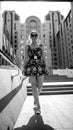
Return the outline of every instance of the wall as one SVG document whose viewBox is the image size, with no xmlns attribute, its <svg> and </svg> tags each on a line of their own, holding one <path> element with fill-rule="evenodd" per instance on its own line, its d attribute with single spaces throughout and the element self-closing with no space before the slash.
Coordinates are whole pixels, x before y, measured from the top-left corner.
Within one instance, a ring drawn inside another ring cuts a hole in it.
<svg viewBox="0 0 73 130">
<path fill-rule="evenodd" d="M 20 70 L 19 71 L 16 69 L 11 69 L 13 68 L 8 69 L 3 67 L 3 69 L 1 66 L 0 71 L 0 130 L 12 130 L 13 127 L 17 119 L 22 107 L 24 102 L 26 99 L 27 95 L 26 86 L 28 83 L 28 78 L 23 77 L 23 76 Z M 11 129 L 8 129 L 8 125 L 9 127 Z M 22 79 L 25 78 L 25 80 Z"/>
<path fill-rule="evenodd" d="M 73 78 L 73 69 L 69 69 L 67 68 L 65 69 L 53 69 L 53 75 L 57 75 L 56 74 L 61 76 L 65 75 L 64 76 L 70 77 L 68 78 Z"/>
<path fill-rule="evenodd" d="M 2 23 L 1 10 L 1 1 L 0 4 L 0 49 L 2 49 L 2 41 L 1 43 L 2 39 Z"/>
</svg>

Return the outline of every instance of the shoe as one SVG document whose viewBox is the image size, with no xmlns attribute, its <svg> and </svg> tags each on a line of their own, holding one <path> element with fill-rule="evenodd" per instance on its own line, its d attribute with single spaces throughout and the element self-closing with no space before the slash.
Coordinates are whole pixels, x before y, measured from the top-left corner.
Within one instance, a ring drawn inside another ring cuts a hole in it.
<svg viewBox="0 0 73 130">
<path fill-rule="evenodd" d="M 37 108 L 35 112 L 36 114 L 40 114 L 41 112 L 41 110 Z"/>
<path fill-rule="evenodd" d="M 34 107 L 35 114 L 40 114 L 41 112 L 40 108 L 36 107 Z"/>
</svg>

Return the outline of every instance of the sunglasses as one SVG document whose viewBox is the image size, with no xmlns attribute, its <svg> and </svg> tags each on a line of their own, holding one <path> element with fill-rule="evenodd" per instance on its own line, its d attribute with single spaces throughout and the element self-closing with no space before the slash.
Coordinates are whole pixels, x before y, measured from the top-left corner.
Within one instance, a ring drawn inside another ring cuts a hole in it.
<svg viewBox="0 0 73 130">
<path fill-rule="evenodd" d="M 31 37 L 34 38 L 35 37 L 36 39 L 37 35 L 38 34 L 31 34 Z"/>
</svg>

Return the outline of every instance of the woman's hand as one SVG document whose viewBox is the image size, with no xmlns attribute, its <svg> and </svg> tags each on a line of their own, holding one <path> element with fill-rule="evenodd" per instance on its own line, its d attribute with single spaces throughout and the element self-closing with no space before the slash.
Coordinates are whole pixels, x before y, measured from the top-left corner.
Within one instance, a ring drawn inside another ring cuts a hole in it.
<svg viewBox="0 0 73 130">
<path fill-rule="evenodd" d="M 49 75 L 49 70 L 47 66 L 45 70 L 45 75 Z"/>
</svg>

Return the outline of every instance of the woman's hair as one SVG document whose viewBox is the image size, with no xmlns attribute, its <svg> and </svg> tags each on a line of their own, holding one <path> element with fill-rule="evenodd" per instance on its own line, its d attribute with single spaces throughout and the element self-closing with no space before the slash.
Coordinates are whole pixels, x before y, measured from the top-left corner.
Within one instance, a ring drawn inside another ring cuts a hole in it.
<svg viewBox="0 0 73 130">
<path fill-rule="evenodd" d="M 37 32 L 34 31 L 30 33 L 30 38 L 34 38 L 33 37 L 37 38 L 38 36 Z"/>
</svg>

